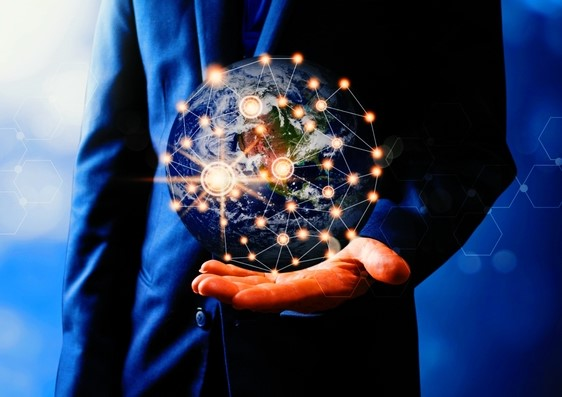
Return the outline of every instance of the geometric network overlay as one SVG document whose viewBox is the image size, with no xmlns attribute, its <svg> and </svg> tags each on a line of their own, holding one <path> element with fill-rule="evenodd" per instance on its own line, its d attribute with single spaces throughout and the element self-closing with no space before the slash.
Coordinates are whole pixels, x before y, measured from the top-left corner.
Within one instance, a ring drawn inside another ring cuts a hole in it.
<svg viewBox="0 0 562 397">
<path fill-rule="evenodd" d="M 375 113 L 365 109 L 353 93 L 347 79 L 339 78 L 321 66 L 308 62 L 299 53 L 289 57 L 275 57 L 265 54 L 235 63 L 225 68 L 213 66 L 208 69 L 206 79 L 189 98 L 177 103 L 178 114 L 170 132 L 167 151 L 160 158 L 166 164 L 167 181 L 171 195 L 171 206 L 178 214 L 185 225 L 204 247 L 226 262 L 244 267 L 273 272 L 290 271 L 317 263 L 332 255 L 354 238 L 378 199 L 377 184 L 383 168 L 383 151 L 377 144 L 374 125 Z"/>
</svg>

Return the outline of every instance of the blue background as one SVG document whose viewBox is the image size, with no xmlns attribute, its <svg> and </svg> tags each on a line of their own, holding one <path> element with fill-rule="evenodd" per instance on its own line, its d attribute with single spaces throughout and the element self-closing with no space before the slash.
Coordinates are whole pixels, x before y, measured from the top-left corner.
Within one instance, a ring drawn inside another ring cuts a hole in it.
<svg viewBox="0 0 562 397">
<path fill-rule="evenodd" d="M 561 257 L 562 205 L 562 0 L 504 0 L 503 5 L 508 98 L 508 141 L 518 168 L 517 179 L 497 201 L 489 214 L 465 246 L 417 289 L 423 397 L 458 396 L 562 396 L 562 261 Z M 93 31 L 99 0 L 80 2 L 73 0 L 0 0 L 0 207 L 0 396 L 52 396 L 61 339 L 61 290 L 73 172 Z"/>
</svg>

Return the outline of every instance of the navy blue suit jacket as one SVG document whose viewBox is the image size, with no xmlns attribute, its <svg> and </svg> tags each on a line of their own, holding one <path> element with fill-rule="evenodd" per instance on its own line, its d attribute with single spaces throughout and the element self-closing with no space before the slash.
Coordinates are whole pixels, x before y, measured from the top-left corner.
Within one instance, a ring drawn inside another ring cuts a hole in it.
<svg viewBox="0 0 562 397">
<path fill-rule="evenodd" d="M 103 0 L 94 42 L 89 91 L 76 167 L 67 263 L 64 279 L 63 323 L 64 335 L 56 388 L 56 396 L 183 396 L 414 395 L 420 394 L 414 288 L 448 259 L 468 239 L 495 200 L 514 178 L 514 166 L 505 139 L 505 96 L 500 1 L 482 0 L 469 2 L 372 0 L 338 2 L 273 0 L 255 54 L 290 55 L 299 50 L 306 58 L 350 79 L 354 92 L 366 107 L 377 111 L 377 137 L 395 146 L 393 161 L 381 181 L 380 198 L 361 234 L 382 241 L 400 253 L 411 266 L 412 276 L 407 285 L 396 288 L 376 283 L 368 294 L 327 312 L 305 315 L 295 313 L 263 314 L 234 310 L 211 299 L 195 295 L 189 285 L 208 256 L 170 208 L 164 167 L 156 157 L 166 149 L 168 134 L 176 116 L 175 103 L 186 98 L 201 83 L 203 70 L 211 63 L 229 64 L 242 58 L 241 15 L 235 0 Z"/>
</svg>

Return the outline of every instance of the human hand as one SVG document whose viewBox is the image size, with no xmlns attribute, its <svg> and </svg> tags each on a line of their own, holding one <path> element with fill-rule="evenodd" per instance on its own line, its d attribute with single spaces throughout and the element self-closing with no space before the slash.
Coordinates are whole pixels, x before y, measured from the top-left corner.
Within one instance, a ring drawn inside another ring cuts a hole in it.
<svg viewBox="0 0 562 397">
<path fill-rule="evenodd" d="M 205 296 L 212 296 L 225 303 L 232 304 L 234 308 L 265 312 L 280 312 L 284 310 L 291 310 L 305 313 L 328 310 L 336 307 L 348 300 L 362 295 L 367 292 L 374 279 L 388 284 L 397 285 L 406 282 L 410 274 L 410 270 L 405 260 L 384 244 L 374 239 L 359 237 L 354 239 L 339 252 L 323 262 L 305 269 L 285 273 L 263 272 L 249 270 L 215 260 L 205 261 L 200 270 L 201 274 L 192 281 L 192 288 L 195 293 Z"/>
</svg>

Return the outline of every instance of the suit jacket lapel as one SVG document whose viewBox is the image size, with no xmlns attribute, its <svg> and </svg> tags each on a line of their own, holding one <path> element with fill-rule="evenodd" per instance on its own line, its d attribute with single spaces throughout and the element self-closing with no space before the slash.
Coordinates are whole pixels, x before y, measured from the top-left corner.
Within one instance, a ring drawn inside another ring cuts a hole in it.
<svg viewBox="0 0 562 397">
<path fill-rule="evenodd" d="M 275 46 L 290 13 L 290 10 L 295 0 L 271 0 L 271 4 L 268 13 L 264 22 L 264 25 L 255 50 L 254 55 L 258 56 L 264 53 L 269 53 L 275 56 Z"/>
</svg>

